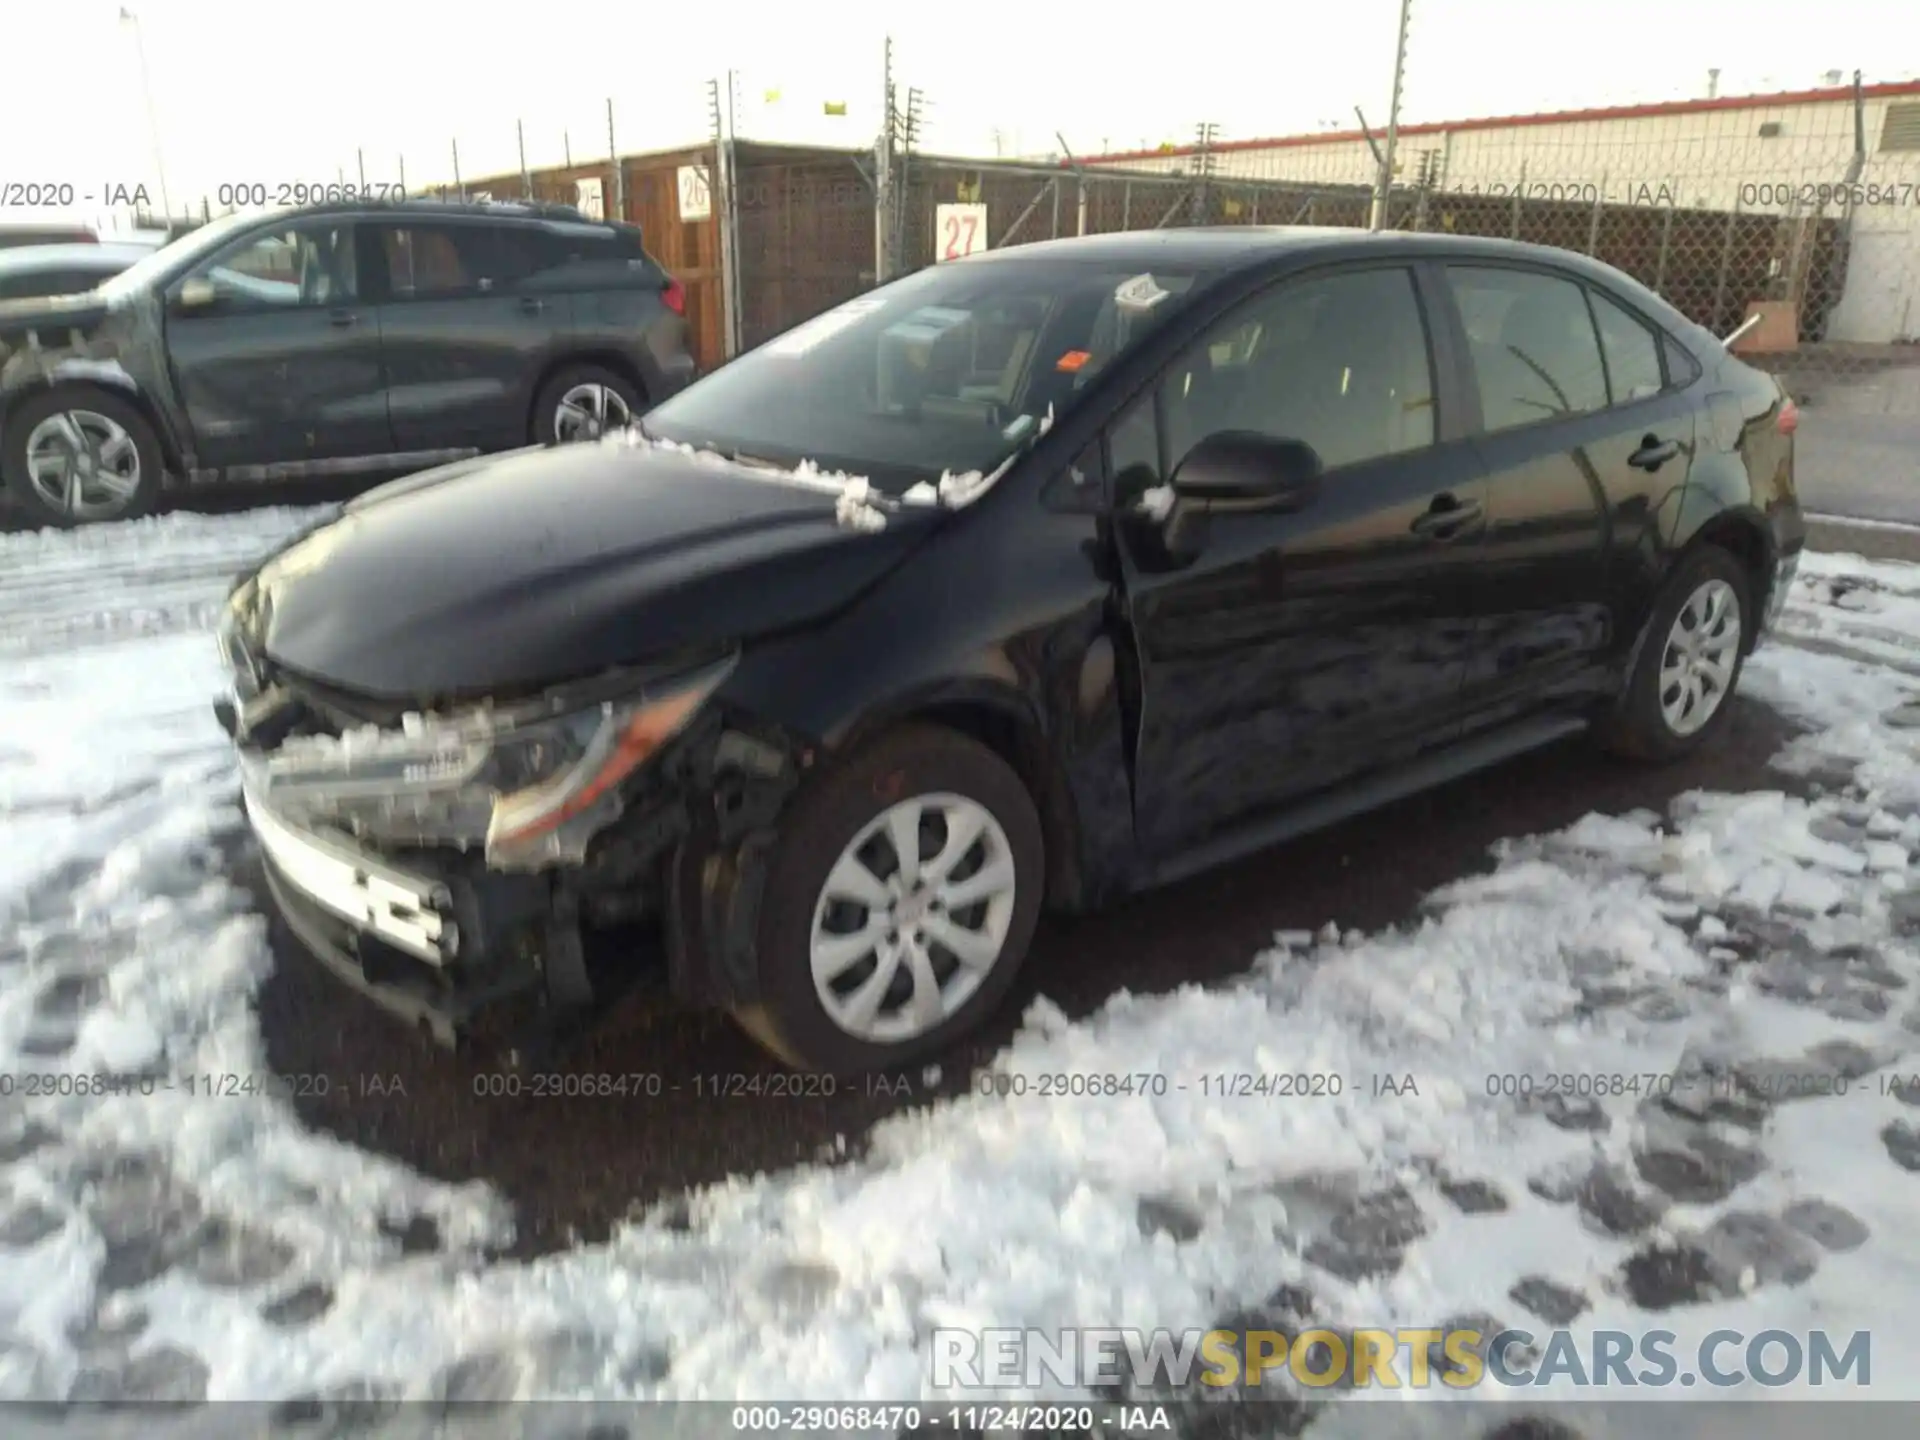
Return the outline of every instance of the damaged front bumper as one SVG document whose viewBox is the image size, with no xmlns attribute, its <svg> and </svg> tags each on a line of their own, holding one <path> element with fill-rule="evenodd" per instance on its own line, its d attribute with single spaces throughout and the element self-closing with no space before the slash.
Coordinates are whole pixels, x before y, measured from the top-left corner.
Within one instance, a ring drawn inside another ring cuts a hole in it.
<svg viewBox="0 0 1920 1440">
<path fill-rule="evenodd" d="M 271 683 L 216 703 L 216 714 L 238 747 L 244 806 L 261 850 L 274 903 L 293 935 L 343 982 L 444 1045 L 498 1037 L 491 1012 L 522 1008 L 532 1031 L 546 1037 L 606 999 L 588 979 L 585 929 L 640 921 L 656 927 L 663 970 L 676 993 L 695 1002 L 730 1004 L 752 980 L 740 950 L 750 929 L 735 902 L 740 856 L 765 843 L 773 816 L 795 781 L 794 752 L 729 729 L 702 706 L 732 665 L 726 661 L 633 685 L 620 697 L 581 704 L 580 692 L 552 694 L 516 707 L 488 707 L 442 718 L 405 715 L 317 734 L 311 689 L 294 682 Z M 622 951 L 622 980 L 638 978 L 645 940 Z"/>
<path fill-rule="evenodd" d="M 556 939 L 555 887 L 549 877 L 496 874 L 458 854 L 414 853 L 398 859 L 382 855 L 339 832 L 309 828 L 288 820 L 243 785 L 242 797 L 250 825 L 259 841 L 268 889 L 286 927 L 330 972 L 392 1015 L 450 1048 L 471 1037 L 481 1016 L 519 998 L 545 1009 L 570 950 Z"/>
</svg>

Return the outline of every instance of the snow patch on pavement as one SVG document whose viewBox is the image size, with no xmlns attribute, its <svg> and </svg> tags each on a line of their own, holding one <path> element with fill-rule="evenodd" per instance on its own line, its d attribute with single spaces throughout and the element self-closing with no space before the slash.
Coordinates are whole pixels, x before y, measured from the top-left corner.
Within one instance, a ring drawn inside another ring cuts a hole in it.
<svg viewBox="0 0 1920 1440">
<path fill-rule="evenodd" d="M 1561 833 L 1506 842 L 1489 870 L 1437 891 L 1407 924 L 1387 933 L 1279 937 L 1235 985 L 1113 1001 L 1072 1025 L 1044 1000 L 968 1097 L 886 1122 L 859 1163 L 732 1180 L 596 1245 L 524 1265 L 490 1261 L 512 1218 L 484 1187 L 449 1187 L 305 1130 L 276 1096 L 197 1094 L 188 1078 L 264 1069 L 251 997 L 268 965 L 262 919 L 226 877 L 246 841 L 224 743 L 206 708 L 221 679 L 207 627 L 231 571 L 312 517 L 268 512 L 107 527 L 0 549 L 8 594 L 96 643 L 77 650 L 11 618 L 0 791 L 0 1071 L 17 1079 L 0 1104 L 0 1389 L 15 1397 L 158 1393 L 221 1399 L 343 1394 L 904 1400 L 926 1394 L 935 1327 L 1193 1326 L 1287 1311 L 1279 1326 L 1434 1325 L 1472 1314 L 1531 1329 L 1665 1326 L 1686 1346 L 1716 1328 L 1872 1328 L 1885 1337 L 1920 1315 L 1920 1130 L 1896 1075 L 1914 1069 L 1917 906 L 1901 897 L 1920 836 L 1919 730 L 1903 720 L 1920 678 L 1801 642 L 1870 650 L 1919 618 L 1920 569 L 1808 557 L 1783 636 L 1750 664 L 1744 688 L 1814 727 L 1781 761 L 1827 796 L 1688 794 L 1666 815 L 1591 816 Z M 406 1253 L 390 1223 L 426 1216 L 442 1240 L 430 1253 Z M 1882 1361 L 1873 1396 L 1920 1397 L 1920 1380 Z"/>
</svg>

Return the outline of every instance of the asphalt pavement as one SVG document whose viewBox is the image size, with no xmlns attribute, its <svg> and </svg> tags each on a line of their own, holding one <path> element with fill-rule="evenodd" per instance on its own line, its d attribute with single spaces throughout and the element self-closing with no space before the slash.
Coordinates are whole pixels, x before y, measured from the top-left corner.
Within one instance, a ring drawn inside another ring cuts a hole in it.
<svg viewBox="0 0 1920 1440">
<path fill-rule="evenodd" d="M 1807 510 L 1831 515 L 1920 524 L 1920 363 L 1847 371 L 1836 360 L 1829 369 L 1788 372 L 1784 377 L 1800 405 L 1801 418 L 1796 447 L 1796 483 Z"/>
</svg>

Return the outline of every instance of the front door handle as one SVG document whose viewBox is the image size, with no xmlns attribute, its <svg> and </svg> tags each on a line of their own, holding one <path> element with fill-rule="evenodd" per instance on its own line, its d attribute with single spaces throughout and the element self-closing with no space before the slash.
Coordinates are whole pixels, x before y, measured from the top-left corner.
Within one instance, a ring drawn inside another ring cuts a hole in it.
<svg viewBox="0 0 1920 1440">
<path fill-rule="evenodd" d="M 357 324 L 358 316 L 351 311 L 337 310 L 330 313 L 329 320 L 330 325 L 336 328 L 349 328 Z"/>
<path fill-rule="evenodd" d="M 1448 492 L 1435 497 L 1428 509 L 1413 520 L 1410 527 L 1414 533 L 1441 540 L 1450 539 L 1469 527 L 1480 519 L 1483 507 L 1478 500 L 1462 500 Z"/>
<path fill-rule="evenodd" d="M 1628 464 L 1652 472 L 1677 456 L 1681 447 L 1677 440 L 1661 441 L 1651 434 L 1643 437 L 1641 447 L 1629 457 Z"/>
</svg>

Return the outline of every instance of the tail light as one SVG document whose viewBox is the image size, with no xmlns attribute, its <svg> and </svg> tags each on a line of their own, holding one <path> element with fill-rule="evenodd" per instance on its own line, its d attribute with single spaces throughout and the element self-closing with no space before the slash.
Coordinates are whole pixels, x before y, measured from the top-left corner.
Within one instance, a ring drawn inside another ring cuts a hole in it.
<svg viewBox="0 0 1920 1440">
<path fill-rule="evenodd" d="M 1798 406 L 1788 397 L 1783 399 L 1776 421 L 1776 429 L 1783 435 L 1792 436 L 1798 428 Z"/>
<path fill-rule="evenodd" d="M 684 318 L 686 314 L 684 288 L 678 279 L 669 279 L 662 291 L 662 298 L 667 307 L 676 314 Z"/>
</svg>

